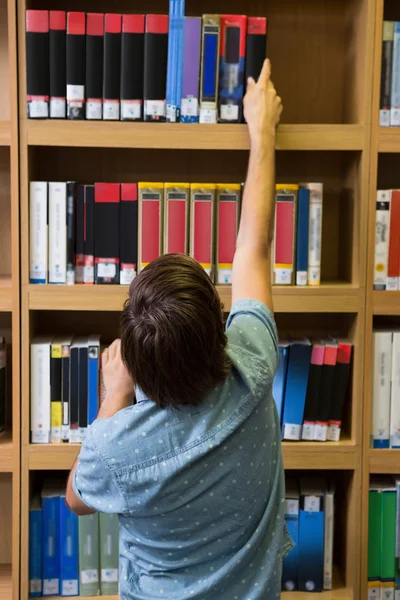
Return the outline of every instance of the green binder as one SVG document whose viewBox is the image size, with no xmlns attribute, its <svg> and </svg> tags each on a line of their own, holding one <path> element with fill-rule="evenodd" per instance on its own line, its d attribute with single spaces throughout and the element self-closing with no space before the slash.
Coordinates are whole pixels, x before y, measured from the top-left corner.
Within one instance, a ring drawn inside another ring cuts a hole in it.
<svg viewBox="0 0 400 600">
<path fill-rule="evenodd" d="M 385 595 L 390 594 L 389 590 L 392 589 L 394 598 L 394 591 L 396 572 L 396 560 L 395 556 L 396 538 L 396 489 L 392 487 L 382 489 L 382 517 L 381 540 L 381 586 L 385 591 Z"/>
<path fill-rule="evenodd" d="M 371 483 L 371 488 L 369 492 L 369 507 L 368 530 L 368 587 L 371 594 L 375 589 L 375 595 L 379 598 L 381 558 L 382 504 L 382 494 L 379 486 L 375 486 Z"/>
<path fill-rule="evenodd" d="M 80 596 L 96 596 L 100 594 L 99 561 L 99 515 L 97 513 L 87 516 L 79 517 L 79 557 L 80 579 Z"/>
<path fill-rule="evenodd" d="M 119 523 L 117 514 L 110 514 L 100 513 L 100 566 L 101 584 L 100 582 L 101 595 L 118 595 L 118 590 L 119 553 Z"/>
</svg>

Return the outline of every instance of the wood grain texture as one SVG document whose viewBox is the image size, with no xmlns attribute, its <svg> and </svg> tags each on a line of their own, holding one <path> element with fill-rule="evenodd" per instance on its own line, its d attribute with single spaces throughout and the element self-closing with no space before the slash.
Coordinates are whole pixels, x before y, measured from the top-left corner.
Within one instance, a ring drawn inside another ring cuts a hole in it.
<svg viewBox="0 0 400 600">
<path fill-rule="evenodd" d="M 386 315 L 391 316 L 400 315 L 400 292 L 382 291 L 372 291 L 372 309 L 374 315 Z"/>
<path fill-rule="evenodd" d="M 11 124 L 9 120 L 0 120 L 0 146 L 10 146 L 11 138 Z"/>
<path fill-rule="evenodd" d="M 386 450 L 367 449 L 368 461 L 368 470 L 369 474 L 400 474 L 400 451 L 390 449 Z"/>
<path fill-rule="evenodd" d="M 8 312 L 12 310 L 13 303 L 12 292 L 12 281 L 11 276 L 0 276 L 0 312 Z"/>
<path fill-rule="evenodd" d="M 11 433 L 7 432 L 8 433 L 0 435 L 0 473 L 12 473 L 14 469 L 14 457 L 13 453 L 14 449 Z"/>
</svg>

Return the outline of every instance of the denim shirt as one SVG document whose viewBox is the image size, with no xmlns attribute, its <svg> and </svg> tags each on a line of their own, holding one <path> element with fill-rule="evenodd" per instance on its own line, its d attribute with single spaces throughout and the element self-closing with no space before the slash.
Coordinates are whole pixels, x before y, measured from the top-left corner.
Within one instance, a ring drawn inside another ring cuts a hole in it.
<svg viewBox="0 0 400 600">
<path fill-rule="evenodd" d="M 201 406 L 160 409 L 138 389 L 136 404 L 120 411 L 111 419 L 98 419 L 91 426 L 81 450 L 73 482 L 75 494 L 88 506 L 101 512 L 118 513 L 120 526 L 120 592 L 122 600 L 268 600 L 280 597 L 282 559 L 292 546 L 284 522 L 284 476 L 281 450 L 279 421 L 272 395 L 272 382 L 277 366 L 277 331 L 272 315 L 266 306 L 255 300 L 242 300 L 233 305 L 227 324 L 228 350 L 232 363 L 231 372 L 223 383 L 211 391 Z"/>
</svg>

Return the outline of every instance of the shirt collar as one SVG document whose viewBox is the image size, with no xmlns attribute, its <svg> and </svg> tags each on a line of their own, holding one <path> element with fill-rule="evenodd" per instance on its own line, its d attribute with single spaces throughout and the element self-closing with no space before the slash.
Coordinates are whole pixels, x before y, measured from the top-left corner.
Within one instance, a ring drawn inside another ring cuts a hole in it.
<svg viewBox="0 0 400 600">
<path fill-rule="evenodd" d="M 148 401 L 148 399 L 146 395 L 144 393 L 139 386 L 136 386 L 136 403 L 138 403 Z"/>
</svg>

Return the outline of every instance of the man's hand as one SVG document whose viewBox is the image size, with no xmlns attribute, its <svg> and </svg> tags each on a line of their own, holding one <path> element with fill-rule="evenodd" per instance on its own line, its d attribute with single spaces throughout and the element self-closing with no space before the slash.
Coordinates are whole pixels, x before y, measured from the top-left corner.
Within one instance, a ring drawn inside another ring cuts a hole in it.
<svg viewBox="0 0 400 600">
<path fill-rule="evenodd" d="M 99 414 L 99 418 L 106 418 L 111 416 L 120 410 L 131 405 L 134 394 L 134 383 L 121 358 L 121 341 L 117 339 L 102 353 L 102 377 L 105 390 L 105 396 Z"/>
<path fill-rule="evenodd" d="M 281 99 L 278 95 L 271 80 L 271 64 L 268 59 L 264 61 L 263 68 L 257 84 L 252 77 L 248 79 L 247 92 L 244 98 L 244 114 L 247 122 L 252 145 L 259 146 L 261 142 L 266 140 L 267 137 L 275 134 L 276 127 L 279 122 L 283 107 Z"/>
</svg>

